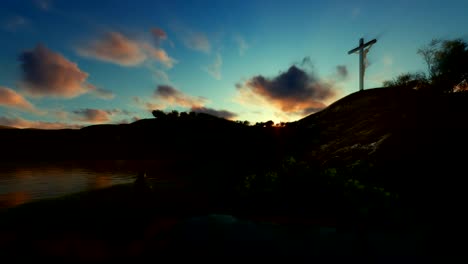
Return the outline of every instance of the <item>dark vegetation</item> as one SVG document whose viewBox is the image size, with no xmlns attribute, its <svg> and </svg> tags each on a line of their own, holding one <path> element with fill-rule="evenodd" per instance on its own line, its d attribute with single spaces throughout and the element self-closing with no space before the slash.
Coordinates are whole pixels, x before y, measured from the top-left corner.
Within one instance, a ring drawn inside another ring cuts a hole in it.
<svg viewBox="0 0 468 264">
<path fill-rule="evenodd" d="M 234 215 L 242 219 L 265 219 L 270 222 L 300 226 L 332 226 L 342 231 L 356 234 L 356 252 L 365 256 L 372 255 L 368 235 L 379 230 L 388 234 L 416 234 L 419 239 L 405 254 L 428 255 L 454 245 L 453 235 L 448 232 L 448 227 L 457 228 L 462 225 L 461 219 L 464 197 L 464 184 L 468 125 L 465 121 L 468 111 L 468 94 L 464 92 L 468 68 L 457 60 L 468 53 L 464 42 L 457 40 L 442 43 L 438 50 L 432 42 L 428 49 L 420 51 L 428 63 L 430 75 L 418 74 L 403 75 L 392 81 L 386 83 L 387 88 L 372 89 L 352 94 L 334 103 L 325 109 L 295 122 L 276 125 L 271 121 L 252 125 L 242 121 L 234 122 L 205 114 L 152 111 L 155 118 L 141 120 L 125 125 L 99 125 L 86 127 L 79 130 L 57 130 L 1 129 L 0 134 L 2 141 L 1 160 L 112 159 L 147 160 L 138 170 L 148 172 L 147 186 L 137 190 L 134 186 L 118 186 L 105 190 L 69 196 L 61 200 L 53 200 L 26 205 L 4 212 L 2 227 L 21 226 L 22 235 L 31 239 L 70 229 L 84 237 L 88 233 L 115 243 L 116 252 L 127 241 L 134 239 L 142 242 L 152 220 L 169 227 L 179 219 L 190 216 L 217 213 Z M 159 177 L 151 161 L 161 159 L 169 161 L 168 171 L 175 173 L 178 184 L 163 186 L 153 182 Z M 164 251 L 166 243 L 156 239 L 135 254 Z M 31 223 L 27 218 L 36 213 L 50 217 Z M 32 245 L 11 238 L 19 248 Z M 392 255 L 393 247 L 388 246 L 384 254 Z"/>
<path fill-rule="evenodd" d="M 427 73 L 422 72 L 412 73 L 405 73 L 398 76 L 392 80 L 383 82 L 385 87 L 401 87 L 414 88 L 436 93 L 450 93 L 468 90 L 468 66 L 466 62 L 468 61 L 468 45 L 463 39 L 444 40 L 438 39 L 434 39 L 427 45 L 418 50 L 418 54 L 421 55 L 427 67 Z"/>
</svg>

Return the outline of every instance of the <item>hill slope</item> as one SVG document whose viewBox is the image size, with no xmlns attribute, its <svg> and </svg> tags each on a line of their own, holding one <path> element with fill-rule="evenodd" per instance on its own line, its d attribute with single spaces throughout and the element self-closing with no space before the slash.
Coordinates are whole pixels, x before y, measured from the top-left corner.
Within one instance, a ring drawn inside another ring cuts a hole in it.
<svg viewBox="0 0 468 264">
<path fill-rule="evenodd" d="M 453 150 L 466 143 L 466 139 L 455 135 L 462 135 L 467 131 L 468 127 L 464 119 L 468 113 L 468 98 L 467 94 L 432 95 L 408 89 L 388 88 L 375 88 L 352 94 L 339 100 L 320 112 L 313 114 L 298 121 L 293 124 L 298 131 L 308 131 L 310 137 L 301 137 L 312 150 L 317 152 L 316 158 L 326 161 L 333 159 L 345 161 L 362 157 L 381 156 L 389 159 L 412 158 L 416 155 L 426 158 L 430 155 L 440 156 L 437 152 Z"/>
<path fill-rule="evenodd" d="M 376 186 L 384 186 L 386 190 L 395 191 L 406 196 L 406 202 L 413 203 L 414 210 L 436 211 L 445 216 L 457 214 L 457 208 L 464 199 L 463 181 L 467 171 L 466 163 L 468 144 L 468 125 L 465 120 L 468 115 L 468 94 L 462 93 L 439 95 L 423 93 L 415 90 L 394 88 L 378 88 L 355 93 L 340 100 L 319 112 L 293 123 L 295 137 L 292 141 L 302 159 L 308 162 L 320 162 L 322 169 L 337 171 L 337 175 L 345 180 L 355 180 Z"/>
</svg>

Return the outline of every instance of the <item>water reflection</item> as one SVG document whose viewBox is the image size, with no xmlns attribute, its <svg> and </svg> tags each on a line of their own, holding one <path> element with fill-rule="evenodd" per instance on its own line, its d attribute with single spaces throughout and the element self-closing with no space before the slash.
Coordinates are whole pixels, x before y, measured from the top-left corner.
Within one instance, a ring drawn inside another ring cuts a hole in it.
<svg viewBox="0 0 468 264">
<path fill-rule="evenodd" d="M 16 206 L 27 202 L 31 200 L 31 199 L 28 193 L 24 191 L 20 191 L 16 192 L 12 192 L 4 194 L 0 194 L 0 208 L 7 208 Z"/>
<path fill-rule="evenodd" d="M 97 189 L 109 187 L 113 184 L 112 178 L 110 176 L 106 175 L 98 174 L 100 175 L 97 175 L 88 182 L 87 185 L 89 189 Z"/>
<path fill-rule="evenodd" d="M 133 182 L 137 165 L 131 163 L 135 162 L 117 161 L 94 161 L 90 162 L 74 161 L 68 161 L 66 162 L 47 162 L 0 163 L 0 208 L 6 208 L 16 206 L 31 201 L 46 198 L 51 198 L 86 190 L 105 188 L 117 184 Z"/>
</svg>

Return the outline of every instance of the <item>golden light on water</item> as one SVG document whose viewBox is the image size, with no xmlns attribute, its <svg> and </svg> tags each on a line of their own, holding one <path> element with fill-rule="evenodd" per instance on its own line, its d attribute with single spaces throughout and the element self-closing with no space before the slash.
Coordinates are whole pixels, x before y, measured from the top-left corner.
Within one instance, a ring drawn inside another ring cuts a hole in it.
<svg viewBox="0 0 468 264">
<path fill-rule="evenodd" d="M 5 165 L 0 171 L 0 208 L 8 208 L 17 206 L 35 200 L 52 198 L 87 190 L 106 188 L 116 184 L 133 182 L 134 174 L 131 170 L 116 170 L 116 165 L 108 162 L 96 162 L 91 165 L 70 162 L 66 163 L 57 162 L 53 164 L 37 163 L 18 163 Z"/>
<path fill-rule="evenodd" d="M 31 197 L 27 192 L 23 191 L 20 191 L 16 192 L 12 192 L 0 195 L 0 209 L 3 208 L 8 208 L 17 206 L 25 203 L 30 201 Z"/>
</svg>

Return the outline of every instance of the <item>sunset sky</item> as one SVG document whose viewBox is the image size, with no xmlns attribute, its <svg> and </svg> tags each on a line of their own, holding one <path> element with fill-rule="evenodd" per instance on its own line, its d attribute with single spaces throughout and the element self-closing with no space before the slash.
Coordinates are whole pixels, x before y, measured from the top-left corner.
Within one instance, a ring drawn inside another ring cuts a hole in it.
<svg viewBox="0 0 468 264">
<path fill-rule="evenodd" d="M 365 88 L 381 87 L 383 81 L 409 71 L 425 71 L 425 65 L 416 50 L 434 38 L 452 39 L 459 38 L 468 39 L 467 19 L 468 1 L 407 1 L 292 1 L 253 0 L 231 1 L 155 1 L 95 0 L 91 1 L 45 0 L 1 0 L 0 8 L 0 125 L 23 127 L 49 128 L 78 127 L 102 123 L 128 123 L 139 119 L 152 117 L 150 109 L 206 112 L 233 120 L 266 121 L 293 121 L 324 108 L 338 99 L 358 90 L 358 55 L 346 53 L 357 45 L 360 37 L 379 40 L 370 49 L 365 79 Z"/>
</svg>

